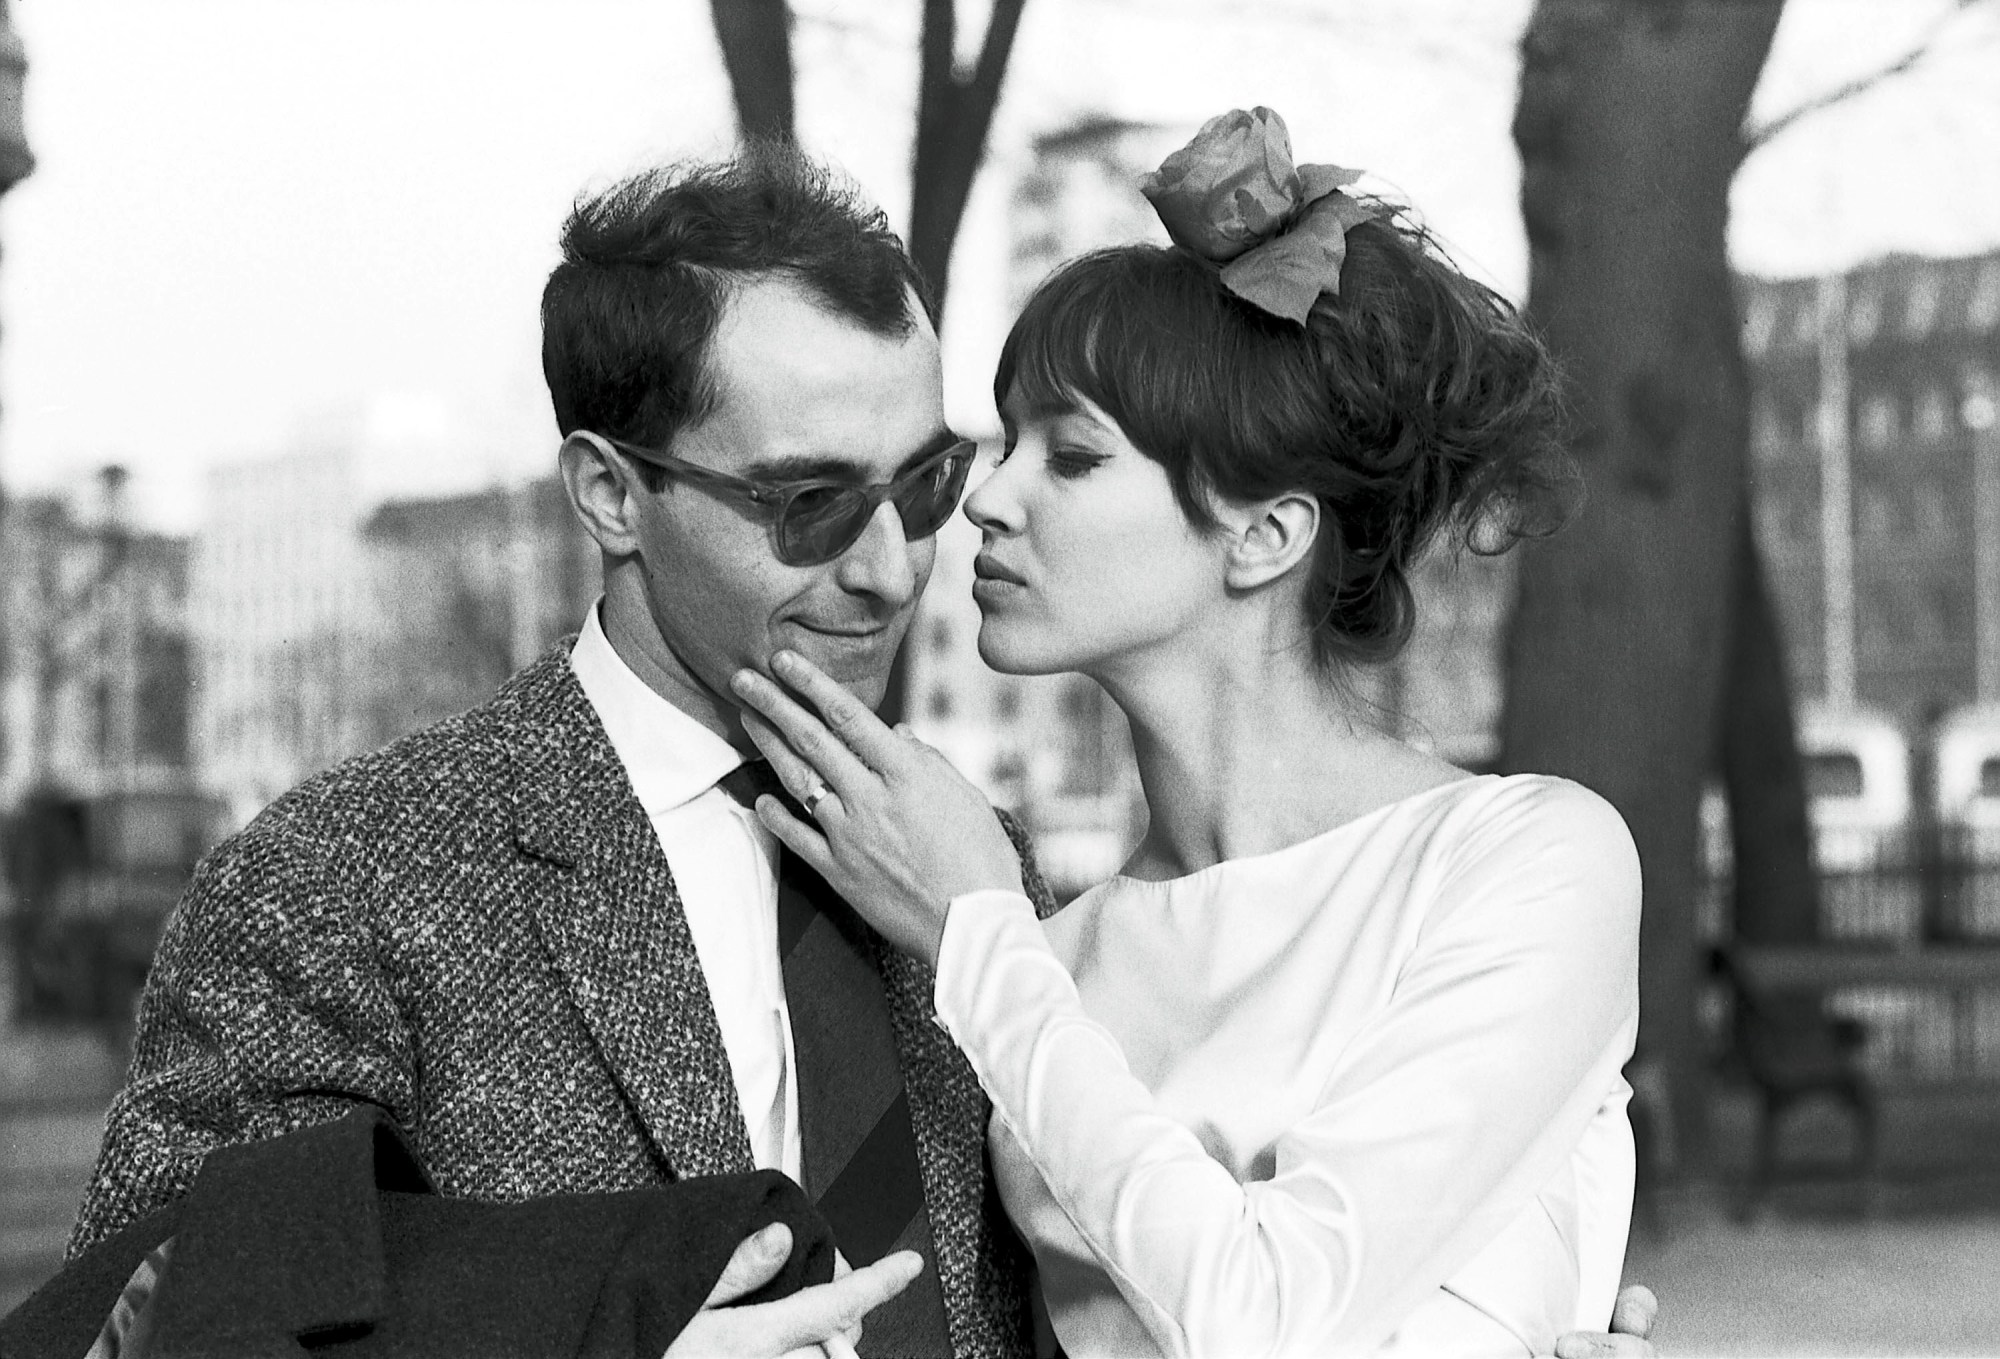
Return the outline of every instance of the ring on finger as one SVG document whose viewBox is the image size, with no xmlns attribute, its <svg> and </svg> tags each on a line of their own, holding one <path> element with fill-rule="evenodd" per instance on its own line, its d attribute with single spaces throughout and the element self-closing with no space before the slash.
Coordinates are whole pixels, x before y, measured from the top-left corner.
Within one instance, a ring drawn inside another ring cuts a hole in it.
<svg viewBox="0 0 2000 1359">
<path fill-rule="evenodd" d="M 800 801 L 808 815 L 816 817 L 820 805 L 829 797 L 833 795 L 833 790 L 823 781 L 816 781 L 814 785 L 801 794 Z"/>
</svg>

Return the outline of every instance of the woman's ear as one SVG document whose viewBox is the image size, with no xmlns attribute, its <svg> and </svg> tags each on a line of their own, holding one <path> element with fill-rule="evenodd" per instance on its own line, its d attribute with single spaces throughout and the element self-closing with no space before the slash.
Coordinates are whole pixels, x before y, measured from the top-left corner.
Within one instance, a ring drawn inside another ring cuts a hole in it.
<svg viewBox="0 0 2000 1359">
<path fill-rule="evenodd" d="M 1231 539 L 1226 565 L 1226 582 L 1231 589 L 1251 591 L 1285 575 L 1310 555 L 1319 532 L 1321 508 L 1318 499 L 1301 491 L 1240 506 L 1222 516 Z"/>
<path fill-rule="evenodd" d="M 636 517 L 637 507 L 630 479 L 631 473 L 605 441 L 594 433 L 579 430 L 567 435 L 558 453 L 559 472 L 576 518 L 604 553 L 614 556 L 631 556 L 639 551 Z"/>
</svg>

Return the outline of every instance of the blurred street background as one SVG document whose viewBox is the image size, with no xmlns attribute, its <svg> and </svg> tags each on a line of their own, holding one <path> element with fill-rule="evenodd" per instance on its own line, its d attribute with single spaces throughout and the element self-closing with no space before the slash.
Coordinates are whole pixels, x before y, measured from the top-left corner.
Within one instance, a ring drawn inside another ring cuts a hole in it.
<svg viewBox="0 0 2000 1359">
<path fill-rule="evenodd" d="M 1364 187 L 1412 202 L 1467 269 L 1526 305 L 1572 373 L 1586 504 L 1564 534 L 1502 557 L 1440 551 L 1421 565 L 1416 640 L 1393 664 L 1356 678 L 1390 728 L 1471 768 L 1560 772 L 1604 792 L 1632 824 L 1645 863 L 1644 1033 L 1631 1073 L 1643 1166 L 1628 1277 L 1660 1292 L 1667 1354 L 2000 1354 L 2000 0 L 525 0 L 0 0 L 0 1134 L 0 1313 L 54 1271 L 125 1055 L 152 947 L 197 858 L 301 778 L 470 705 L 581 622 L 598 570 L 553 475 L 556 434 L 539 377 L 537 301 L 571 197 L 643 163 L 726 151 L 743 129 L 790 134 L 850 172 L 886 209 L 944 295 L 947 409 L 960 431 L 997 440 L 990 376 L 1012 312 L 1054 264 L 1097 245 L 1161 237 L 1136 181 L 1214 112 L 1264 103 L 1287 118 L 1299 159 L 1366 167 Z M 950 524 L 892 702 L 1030 829 L 1057 889 L 1070 895 L 1117 869 L 1145 817 L 1120 715 L 1087 680 L 996 676 L 978 660 L 970 564 L 977 531 Z"/>
</svg>

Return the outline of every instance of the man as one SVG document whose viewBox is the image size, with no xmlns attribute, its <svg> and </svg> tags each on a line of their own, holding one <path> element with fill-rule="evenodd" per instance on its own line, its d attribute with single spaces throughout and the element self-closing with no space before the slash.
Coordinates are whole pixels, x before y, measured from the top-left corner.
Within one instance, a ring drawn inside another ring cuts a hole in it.
<svg viewBox="0 0 2000 1359">
<path fill-rule="evenodd" d="M 492 1200 L 625 1188 L 756 1166 L 783 1169 L 808 1185 L 855 1266 L 914 1247 L 925 1259 L 919 1278 L 870 1319 L 865 1343 L 888 1353 L 1022 1354 L 1028 1346 L 1022 1251 L 991 1204 L 978 1085 L 930 1018 L 927 978 L 809 901 L 797 927 L 781 906 L 814 890 L 797 883 L 754 815 L 718 786 L 750 749 L 725 694 L 731 672 L 791 646 L 877 701 L 932 564 L 935 527 L 953 510 L 971 453 L 943 425 L 937 339 L 915 269 L 884 221 L 797 154 L 767 150 L 731 164 L 637 177 L 578 207 L 544 298 L 544 364 L 562 433 L 561 471 L 579 518 L 603 550 L 604 594 L 578 638 L 517 675 L 490 704 L 326 773 L 286 795 L 206 861 L 165 933 L 142 1009 L 130 1081 L 109 1112 L 104 1146 L 71 1245 L 73 1254 L 184 1191 L 206 1151 L 328 1119 L 362 1101 L 388 1109 L 443 1192 Z M 757 501 L 713 473 L 802 490 L 780 507 Z M 892 496 L 842 496 L 910 473 Z"/>
<path fill-rule="evenodd" d="M 877 941 L 773 842 L 746 807 L 745 739 L 726 682 L 785 646 L 800 651 L 875 704 L 932 566 L 935 530 L 955 506 L 970 453 L 944 425 L 937 340 L 922 282 L 882 218 L 796 153 L 763 147 L 731 163 L 638 176 L 577 207 L 543 298 L 544 367 L 562 434 L 560 469 L 577 516 L 602 550 L 605 591 L 577 637 L 514 677 L 489 704 L 330 771 L 290 792 L 206 860 L 165 933 L 142 1006 L 131 1078 L 109 1111 L 104 1146 L 71 1244 L 72 1254 L 184 1191 L 205 1152 L 329 1119 L 361 1102 L 387 1108 L 444 1194 L 510 1200 L 772 1166 L 804 1182 L 858 1271 L 793 1300 L 698 1317 L 717 1349 L 768 1354 L 833 1336 L 871 1303 L 863 1353 L 1017 1355 L 1029 1350 L 1025 1255 L 995 1207 L 982 1154 L 986 1105 L 968 1068 L 930 1018 L 928 975 Z M 773 1270 L 784 1244 L 751 1239 L 718 1301 Z M 909 1285 L 905 1248 L 925 1261 Z M 1031 862 L 1028 890 L 1049 905 Z"/>
</svg>

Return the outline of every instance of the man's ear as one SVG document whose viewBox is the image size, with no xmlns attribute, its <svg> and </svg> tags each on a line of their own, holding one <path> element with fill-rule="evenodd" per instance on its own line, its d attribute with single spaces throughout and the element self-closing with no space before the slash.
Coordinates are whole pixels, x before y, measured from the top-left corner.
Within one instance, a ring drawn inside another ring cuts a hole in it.
<svg viewBox="0 0 2000 1359">
<path fill-rule="evenodd" d="M 1253 590 L 1287 574 L 1311 553 L 1319 530 L 1321 509 L 1318 499 L 1300 491 L 1265 500 L 1224 509 L 1220 518 L 1230 538 L 1224 577 L 1230 589 Z"/>
<path fill-rule="evenodd" d="M 635 493 L 631 471 L 602 438 L 592 432 L 579 430 L 567 435 L 558 453 L 559 472 L 576 518 L 604 553 L 617 557 L 635 555 L 638 551 Z"/>
</svg>

